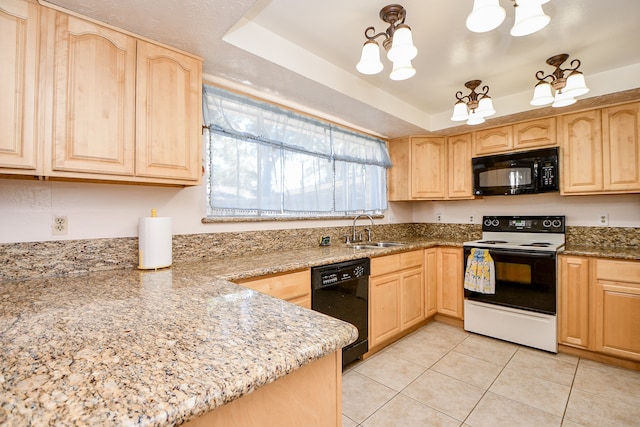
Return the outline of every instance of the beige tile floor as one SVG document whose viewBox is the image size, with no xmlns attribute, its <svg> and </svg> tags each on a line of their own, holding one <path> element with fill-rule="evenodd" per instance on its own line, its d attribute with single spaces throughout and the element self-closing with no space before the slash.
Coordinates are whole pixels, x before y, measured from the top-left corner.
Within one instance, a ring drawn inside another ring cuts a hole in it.
<svg viewBox="0 0 640 427">
<path fill-rule="evenodd" d="M 640 372 L 623 369 L 563 354 L 553 354 L 465 332 L 459 328 L 436 322 L 432 322 L 364 361 L 357 362 L 347 367 L 343 374 L 343 427 L 414 426 L 512 427 L 516 426 L 611 427 L 640 426 Z"/>
</svg>

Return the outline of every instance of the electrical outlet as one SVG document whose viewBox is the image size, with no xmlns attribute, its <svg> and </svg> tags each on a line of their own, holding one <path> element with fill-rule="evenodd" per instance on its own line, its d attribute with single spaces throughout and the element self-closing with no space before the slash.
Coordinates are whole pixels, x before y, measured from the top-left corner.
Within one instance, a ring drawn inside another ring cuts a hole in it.
<svg viewBox="0 0 640 427">
<path fill-rule="evenodd" d="M 601 226 L 608 226 L 609 224 L 609 220 L 608 213 L 600 213 L 598 217 L 598 224 Z"/>
<path fill-rule="evenodd" d="M 438 223 L 442 223 L 443 221 L 443 217 L 442 213 L 436 213 L 436 222 Z"/>
<path fill-rule="evenodd" d="M 475 216 L 471 215 L 469 217 L 469 223 L 473 224 L 474 222 L 474 217 Z"/>
<path fill-rule="evenodd" d="M 63 215 L 54 215 L 53 220 L 52 231 L 52 235 L 68 235 L 68 218 Z"/>
</svg>

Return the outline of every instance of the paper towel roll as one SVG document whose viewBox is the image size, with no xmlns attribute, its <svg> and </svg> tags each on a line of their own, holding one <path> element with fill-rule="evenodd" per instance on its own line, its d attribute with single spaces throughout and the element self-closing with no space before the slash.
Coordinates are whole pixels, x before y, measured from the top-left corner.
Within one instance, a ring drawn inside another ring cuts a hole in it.
<svg viewBox="0 0 640 427">
<path fill-rule="evenodd" d="M 172 264 L 172 225 L 170 217 L 144 217 L 139 219 L 139 269 L 155 269 L 167 267 Z"/>
</svg>

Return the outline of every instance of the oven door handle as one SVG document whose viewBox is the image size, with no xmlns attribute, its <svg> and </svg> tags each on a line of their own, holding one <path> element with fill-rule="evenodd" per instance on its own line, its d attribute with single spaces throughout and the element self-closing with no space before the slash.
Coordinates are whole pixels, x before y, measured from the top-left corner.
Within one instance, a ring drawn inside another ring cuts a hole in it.
<svg viewBox="0 0 640 427">
<path fill-rule="evenodd" d="M 541 258 L 553 259 L 557 256 L 555 252 L 549 252 L 527 251 L 515 251 L 495 249 L 490 249 L 489 252 L 492 256 L 493 254 L 498 255 L 521 256 Z"/>
</svg>

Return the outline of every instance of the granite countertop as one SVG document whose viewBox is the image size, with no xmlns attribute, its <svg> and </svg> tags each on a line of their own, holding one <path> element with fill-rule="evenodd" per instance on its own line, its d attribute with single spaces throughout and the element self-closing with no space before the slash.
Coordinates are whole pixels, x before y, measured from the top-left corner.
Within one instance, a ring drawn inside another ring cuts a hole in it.
<svg viewBox="0 0 640 427">
<path fill-rule="evenodd" d="M 101 272 L 75 276 L 8 282 L 2 284 L 0 296 L 0 340 L 3 354 L 0 369 L 0 425 L 176 425 L 248 393 L 354 341 L 358 331 L 350 324 L 219 279 L 203 270 L 194 271 L 188 266 L 176 266 L 153 273 L 134 270 Z"/>
<path fill-rule="evenodd" d="M 228 281 L 295 270 L 353 259 L 378 256 L 436 246 L 462 246 L 462 241 L 434 240 L 404 241 L 406 246 L 381 249 L 359 250 L 342 245 L 319 247 L 258 255 L 213 258 L 175 264 L 170 268 L 158 271 L 118 270 L 75 275 L 2 282 L 0 289 L 0 343 L 4 349 L 0 370 L 0 425 L 136 425 L 153 426 L 176 425 L 238 398 L 354 341 L 358 337 L 356 328 L 344 322 L 234 284 Z M 567 246 L 564 254 L 640 260 L 636 250 L 610 250 Z"/>
<path fill-rule="evenodd" d="M 563 255 L 583 256 L 627 260 L 640 260 L 640 248 L 624 247 L 601 247 L 572 245 L 567 245 L 562 252 Z"/>
</svg>

